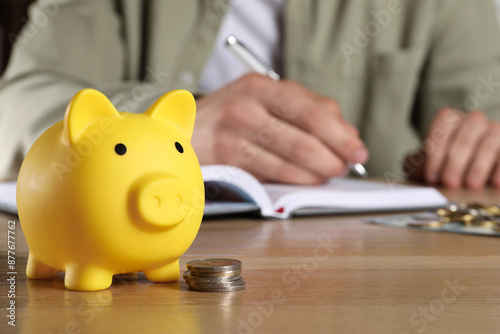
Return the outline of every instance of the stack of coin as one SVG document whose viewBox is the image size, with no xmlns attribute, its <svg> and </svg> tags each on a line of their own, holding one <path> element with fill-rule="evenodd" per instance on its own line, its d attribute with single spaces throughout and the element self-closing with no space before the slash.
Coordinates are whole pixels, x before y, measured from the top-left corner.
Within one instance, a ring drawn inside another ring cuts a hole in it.
<svg viewBox="0 0 500 334">
<path fill-rule="evenodd" d="M 241 261 L 232 259 L 213 258 L 211 259 L 194 260 L 187 263 L 187 269 L 189 270 L 184 273 L 183 277 L 191 290 L 210 292 L 224 292 L 237 291 L 245 289 L 246 285 L 241 275 L 242 265 Z"/>
</svg>

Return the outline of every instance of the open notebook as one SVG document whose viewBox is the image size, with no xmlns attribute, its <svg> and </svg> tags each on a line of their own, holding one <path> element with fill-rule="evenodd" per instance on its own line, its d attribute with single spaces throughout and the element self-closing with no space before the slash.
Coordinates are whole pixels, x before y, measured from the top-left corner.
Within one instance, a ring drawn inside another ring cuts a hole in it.
<svg viewBox="0 0 500 334">
<path fill-rule="evenodd" d="M 293 215 L 325 214 L 334 213 L 351 213 L 412 210 L 434 208 L 445 206 L 449 201 L 434 188 L 403 185 L 357 179 L 343 178 L 331 179 L 327 184 L 316 186 L 298 186 L 278 184 L 262 184 L 250 174 L 238 168 L 221 165 L 202 166 L 203 177 L 205 182 L 206 198 L 209 203 L 216 203 L 220 201 L 233 201 L 237 203 L 252 203 L 256 205 L 263 217 L 287 218 Z"/>
<path fill-rule="evenodd" d="M 412 186 L 345 178 L 333 179 L 324 185 L 314 186 L 297 186 L 277 184 L 262 184 L 250 174 L 238 168 L 224 165 L 202 166 L 207 203 L 205 210 L 205 216 L 224 214 L 230 214 L 257 211 L 264 217 L 287 218 L 293 215 L 321 214 L 334 213 L 351 213 L 411 210 L 441 207 L 447 204 L 448 200 L 434 188 Z M 0 210 L 16 213 L 15 182 L 0 183 Z"/>
</svg>

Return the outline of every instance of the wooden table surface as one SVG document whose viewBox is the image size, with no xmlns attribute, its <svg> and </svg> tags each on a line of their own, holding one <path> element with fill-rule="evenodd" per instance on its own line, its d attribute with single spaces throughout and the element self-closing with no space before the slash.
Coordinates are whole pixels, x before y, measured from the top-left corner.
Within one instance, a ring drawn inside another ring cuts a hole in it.
<svg viewBox="0 0 500 334">
<path fill-rule="evenodd" d="M 24 272 L 28 249 L 16 217 L 0 214 L 1 275 L 0 288 L 0 306 L 2 310 L 0 333 L 296 333 L 500 333 L 500 242 L 499 238 L 449 234 L 383 227 L 364 223 L 361 216 L 328 216 L 277 221 L 246 219 L 205 220 L 191 249 L 181 258 L 182 269 L 189 260 L 208 257 L 229 257 L 243 260 L 243 276 L 247 284 L 246 290 L 229 293 L 206 293 L 189 291 L 184 281 L 165 284 L 147 282 L 143 274 L 129 274 L 116 277 L 110 289 L 98 292 L 77 292 L 64 289 L 62 273 L 49 280 L 27 280 Z M 7 279 L 7 223 L 16 218 L 15 328 L 8 325 L 9 285 Z M 500 191 L 488 190 L 480 192 L 444 192 L 451 200 L 500 202 Z"/>
</svg>

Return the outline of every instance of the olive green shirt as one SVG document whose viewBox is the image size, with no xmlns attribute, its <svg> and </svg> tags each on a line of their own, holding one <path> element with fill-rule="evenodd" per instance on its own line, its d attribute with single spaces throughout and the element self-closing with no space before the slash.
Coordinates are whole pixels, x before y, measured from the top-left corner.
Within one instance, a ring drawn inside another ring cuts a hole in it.
<svg viewBox="0 0 500 334">
<path fill-rule="evenodd" d="M 283 76 L 338 101 L 347 120 L 357 127 L 371 154 L 367 167 L 371 175 L 393 178 L 402 176 L 401 161 L 405 154 L 418 147 L 438 109 L 450 105 L 464 110 L 481 109 L 493 119 L 500 120 L 500 34 L 493 1 L 486 0 L 287 0 L 285 6 L 283 29 Z M 30 20 L 16 40 L 11 60 L 0 84 L 0 179 L 15 178 L 22 159 L 36 138 L 52 124 L 63 118 L 66 105 L 74 94 L 82 88 L 92 87 L 104 92 L 121 111 L 142 112 L 158 97 L 169 90 L 183 88 L 196 94 L 201 73 L 210 54 L 220 25 L 226 11 L 231 9 L 230 0 L 115 0 L 60 0 L 40 2 L 30 8 Z"/>
</svg>

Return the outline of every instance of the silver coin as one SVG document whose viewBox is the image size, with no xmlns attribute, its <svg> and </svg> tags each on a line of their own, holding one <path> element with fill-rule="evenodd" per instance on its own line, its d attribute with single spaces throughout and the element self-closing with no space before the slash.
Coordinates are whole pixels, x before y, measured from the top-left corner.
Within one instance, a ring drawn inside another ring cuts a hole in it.
<svg viewBox="0 0 500 334">
<path fill-rule="evenodd" d="M 205 292 L 229 292 L 238 291 L 242 290 L 246 288 L 246 284 L 244 281 L 242 284 L 234 286 L 230 286 L 222 288 L 205 288 L 189 286 L 190 291 L 191 290 Z"/>
<path fill-rule="evenodd" d="M 211 283 L 228 282 L 237 280 L 242 276 L 238 275 L 225 277 L 209 277 L 191 276 L 189 271 L 185 271 L 183 275 L 183 279 L 187 281 L 190 281 L 202 283 Z"/>
<path fill-rule="evenodd" d="M 434 212 L 426 211 L 428 212 L 422 212 L 414 214 L 413 215 L 412 217 L 416 220 L 421 220 L 426 221 L 431 220 L 435 220 L 439 218 L 439 216 Z"/>
<path fill-rule="evenodd" d="M 233 259 L 215 258 L 211 258 L 209 259 L 205 259 L 189 261 L 187 264 L 187 269 L 191 271 L 196 270 L 194 271 L 201 272 L 221 272 L 230 271 L 241 270 L 242 266 L 242 262 L 238 260 Z"/>
<path fill-rule="evenodd" d="M 238 280 L 234 281 L 213 283 L 201 282 L 190 281 L 186 280 L 186 281 L 190 287 L 191 286 L 202 288 L 221 288 L 231 286 L 235 286 L 240 285 L 244 282 L 241 276 Z"/>
<path fill-rule="evenodd" d="M 233 271 L 217 272 L 200 272 L 194 269 L 190 271 L 190 275 L 192 276 L 199 277 L 227 277 L 238 276 L 241 274 L 241 270 L 242 269 Z"/>
</svg>

